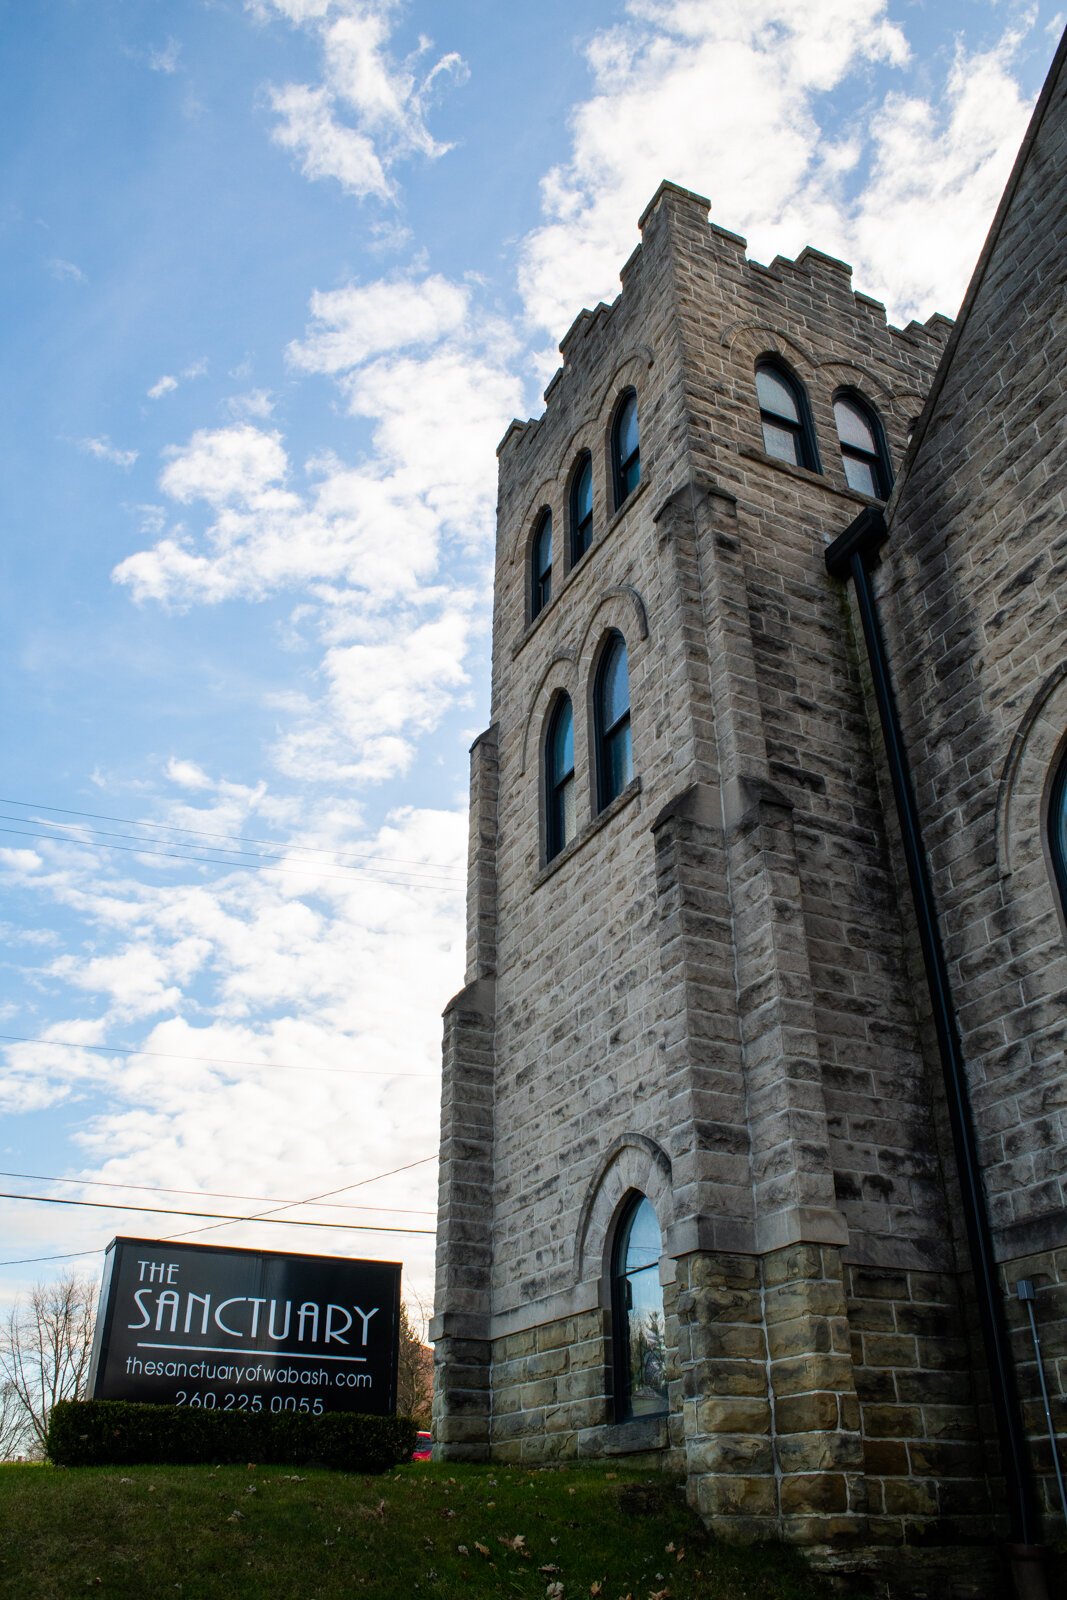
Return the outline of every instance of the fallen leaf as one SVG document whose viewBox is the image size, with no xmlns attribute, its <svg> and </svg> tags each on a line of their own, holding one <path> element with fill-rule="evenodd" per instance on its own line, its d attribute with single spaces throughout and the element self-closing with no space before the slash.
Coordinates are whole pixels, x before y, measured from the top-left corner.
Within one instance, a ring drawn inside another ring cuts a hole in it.
<svg viewBox="0 0 1067 1600">
<path fill-rule="evenodd" d="M 606 1474 L 606 1479 L 610 1481 L 617 1479 L 618 1475 L 619 1474 L 612 1472 Z"/>
<path fill-rule="evenodd" d="M 563 1600 L 564 1592 L 563 1582 L 555 1581 L 547 1585 L 545 1593 L 548 1600 Z"/>
<path fill-rule="evenodd" d="M 443 1519 L 454 1519 L 456 1515 L 455 1511 L 450 1508 L 442 1508 L 439 1514 Z"/>
<path fill-rule="evenodd" d="M 684 1560 L 686 1552 L 684 1546 L 678 1549 L 676 1557 L 676 1562 L 680 1562 Z"/>
<path fill-rule="evenodd" d="M 560 1572 L 561 1568 L 555 1564 L 545 1564 L 538 1568 L 539 1572 L 543 1574 L 552 1574 Z"/>
<path fill-rule="evenodd" d="M 474 1547 L 482 1556 L 488 1558 L 491 1552 L 488 1546 L 476 1541 Z"/>
<path fill-rule="evenodd" d="M 673 1541 L 670 1541 L 665 1547 L 666 1553 L 674 1553 L 676 1547 Z"/>
<path fill-rule="evenodd" d="M 456 1548 L 458 1553 L 465 1555 L 469 1555 L 469 1548 L 464 1544 L 458 1544 Z"/>
<path fill-rule="evenodd" d="M 235 1509 L 229 1516 L 227 1520 L 233 1521 L 244 1520 L 244 1515 L 240 1511 Z"/>
<path fill-rule="evenodd" d="M 661 1590 L 651 1591 L 647 1600 L 669 1600 L 670 1592 L 669 1588 L 666 1587 Z"/>
<path fill-rule="evenodd" d="M 595 1580 L 590 1586 L 589 1592 L 591 1596 L 599 1596 L 603 1587 L 603 1581 L 599 1580 Z"/>
<path fill-rule="evenodd" d="M 504 1536 L 498 1536 L 498 1542 L 513 1550 L 522 1553 L 526 1542 L 524 1535 L 518 1534 L 512 1538 L 508 1538 Z"/>
</svg>

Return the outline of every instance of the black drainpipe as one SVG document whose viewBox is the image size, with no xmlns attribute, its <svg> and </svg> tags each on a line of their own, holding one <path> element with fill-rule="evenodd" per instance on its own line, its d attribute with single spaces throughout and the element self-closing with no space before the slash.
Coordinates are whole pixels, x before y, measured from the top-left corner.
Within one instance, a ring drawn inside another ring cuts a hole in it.
<svg viewBox="0 0 1067 1600">
<path fill-rule="evenodd" d="M 1037 1573 L 1018 1570 L 1035 1561 L 1040 1534 L 1031 1469 L 992 1242 L 963 1057 L 920 824 L 870 574 L 888 532 L 882 511 L 867 507 L 825 552 L 826 567 L 832 578 L 853 579 L 892 782 L 941 1057 L 950 1120 L 1002 1458 L 1018 1592 L 1041 1592 L 1030 1587 Z"/>
</svg>

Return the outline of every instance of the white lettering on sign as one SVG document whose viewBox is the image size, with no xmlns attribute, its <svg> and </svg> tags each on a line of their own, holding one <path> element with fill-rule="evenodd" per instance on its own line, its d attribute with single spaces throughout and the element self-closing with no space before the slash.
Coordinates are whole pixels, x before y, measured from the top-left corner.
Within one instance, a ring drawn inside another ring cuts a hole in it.
<svg viewBox="0 0 1067 1600">
<path fill-rule="evenodd" d="M 277 1343 L 288 1340 L 293 1322 L 293 1302 L 254 1296 L 233 1296 L 213 1305 L 211 1292 L 201 1294 L 170 1288 L 156 1290 L 147 1284 L 134 1290 L 132 1298 L 140 1320 L 130 1320 L 126 1326 L 134 1331 L 153 1326 L 159 1332 L 208 1335 L 210 1324 L 233 1339 L 254 1341 L 263 1335 Z M 346 1346 L 354 1342 L 365 1348 L 369 1341 L 369 1325 L 380 1309 L 329 1303 L 323 1308 L 318 1302 L 306 1301 L 297 1307 L 295 1339 L 299 1344 L 334 1344 Z M 146 1269 L 158 1267 L 164 1275 L 167 1263 L 138 1263 Z M 347 1337 L 355 1327 L 358 1335 L 355 1340 Z M 170 1282 L 162 1274 L 158 1282 Z M 149 1275 L 142 1271 L 142 1280 Z"/>
</svg>

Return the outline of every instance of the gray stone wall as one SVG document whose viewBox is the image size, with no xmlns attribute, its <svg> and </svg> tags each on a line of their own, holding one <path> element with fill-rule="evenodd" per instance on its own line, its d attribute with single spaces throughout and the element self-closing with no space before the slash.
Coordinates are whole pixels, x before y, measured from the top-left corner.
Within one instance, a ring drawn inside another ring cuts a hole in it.
<svg viewBox="0 0 1067 1600">
<path fill-rule="evenodd" d="M 1060 1260 L 1067 1241 L 1067 951 L 1064 913 L 1050 872 L 1045 811 L 1051 779 L 1067 738 L 1067 425 L 1067 82 L 1062 49 L 976 276 L 890 522 L 890 540 L 878 578 L 895 681 L 951 973 L 995 1237 L 1010 1315 L 1021 1330 L 1026 1320 L 1013 1295 L 1019 1277 L 1035 1280 L 1059 1428 L 1067 1426 L 1062 1349 L 1064 1305 Z M 1017 1342 L 1035 1452 L 1050 1506 L 1055 1496 L 1032 1359 L 1025 1361 L 1029 1332 Z"/>
<path fill-rule="evenodd" d="M 844 597 L 824 573 L 823 548 L 867 502 L 846 484 L 831 408 L 838 389 L 857 388 L 877 411 L 897 463 L 949 332 L 946 321 L 889 329 L 881 306 L 853 292 L 848 268 L 814 250 L 764 268 L 746 259 L 742 240 L 708 223 L 706 201 L 666 184 L 651 203 L 615 304 L 582 314 L 567 335 L 541 420 L 514 424 L 502 441 L 493 658 L 493 727 L 473 750 L 468 986 L 448 1017 L 437 1316 L 433 1329 L 446 1373 L 439 1405 L 444 1451 L 523 1461 L 622 1450 L 685 1466 L 692 1502 L 724 1534 L 777 1533 L 819 1549 L 983 1538 L 989 1527 L 964 1318 L 958 1302 L 932 1087 L 864 697 Z M 610 1252 L 618 1216 L 635 1190 L 651 1197 L 663 1232 L 670 1414 L 619 1425 L 611 1391 Z M 628 643 L 635 781 L 604 811 L 596 813 L 591 698 L 599 647 L 610 628 Z M 822 471 L 791 468 L 763 452 L 753 364 L 769 352 L 788 362 L 810 397 Z M 566 692 L 574 703 L 578 830 L 572 844 L 546 863 L 541 746 L 554 698 Z M 643 481 L 618 512 L 611 505 L 609 436 L 617 398 L 629 386 L 638 392 Z M 593 548 L 569 570 L 566 548 L 569 481 L 584 449 L 594 460 Z M 554 522 L 553 598 L 531 621 L 528 548 L 544 507 Z"/>
</svg>

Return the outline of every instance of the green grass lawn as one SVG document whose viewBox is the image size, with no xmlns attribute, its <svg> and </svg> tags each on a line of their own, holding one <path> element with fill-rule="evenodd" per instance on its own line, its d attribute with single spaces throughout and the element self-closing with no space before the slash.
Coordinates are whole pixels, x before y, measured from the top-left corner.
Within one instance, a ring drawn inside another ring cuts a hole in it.
<svg viewBox="0 0 1067 1600">
<path fill-rule="evenodd" d="M 591 1466 L 548 1469 L 414 1464 L 380 1478 L 276 1467 L 158 1467 L 55 1469 L 47 1466 L 0 1466 L 0 1597 L 21 1600 L 70 1600 L 89 1595 L 126 1600 L 343 1600 L 364 1594 L 387 1600 L 442 1600 L 513 1596 L 553 1600 L 820 1600 L 831 1591 L 790 1552 L 775 1546 L 740 1548 L 711 1541 L 670 1479 Z"/>
</svg>

